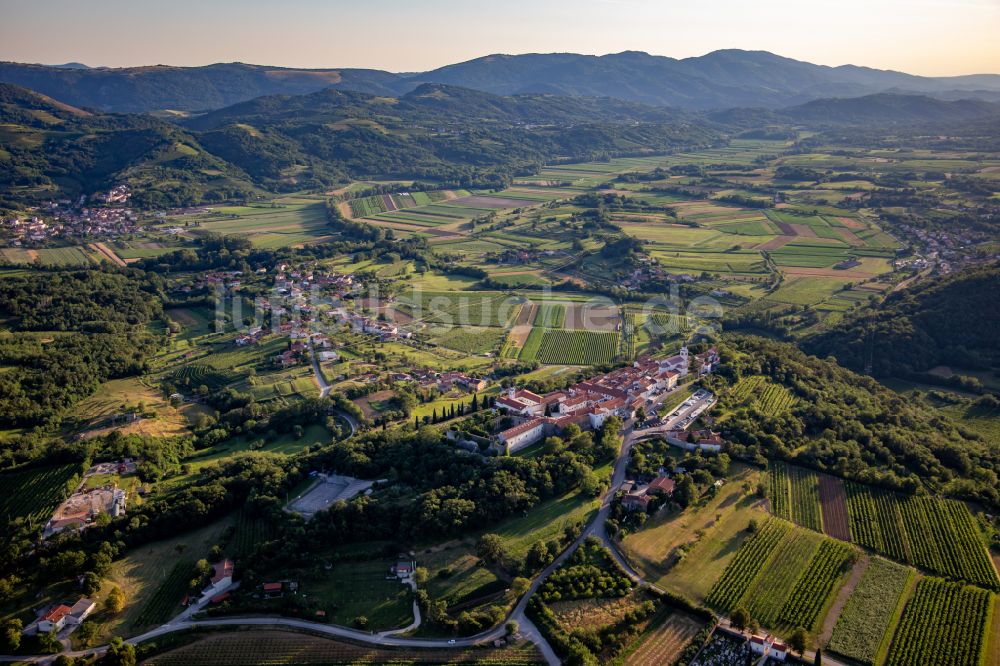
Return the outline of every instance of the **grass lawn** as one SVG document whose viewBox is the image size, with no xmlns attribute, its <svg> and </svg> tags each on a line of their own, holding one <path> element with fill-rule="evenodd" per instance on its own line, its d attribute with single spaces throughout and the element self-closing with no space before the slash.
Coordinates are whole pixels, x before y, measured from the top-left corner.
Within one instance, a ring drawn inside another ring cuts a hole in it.
<svg viewBox="0 0 1000 666">
<path fill-rule="evenodd" d="M 329 620 L 334 624 L 352 625 L 356 617 L 363 615 L 368 618 L 370 628 L 377 631 L 405 626 L 413 620 L 409 588 L 402 585 L 398 580 L 386 578 L 391 563 L 386 560 L 346 562 L 336 565 L 329 571 L 323 571 L 316 575 L 302 580 L 300 593 L 319 603 L 327 611 Z"/>
<path fill-rule="evenodd" d="M 524 556 L 534 543 L 559 537 L 567 525 L 578 522 L 587 522 L 598 509 L 600 505 L 599 498 L 590 497 L 575 490 L 565 495 L 542 502 L 530 511 L 526 516 L 509 519 L 490 531 L 498 534 L 503 538 L 508 551 L 512 554 Z M 600 467 L 597 472 L 602 473 Z"/>
<path fill-rule="evenodd" d="M 417 565 L 428 568 L 429 576 L 426 588 L 433 599 L 445 601 L 449 607 L 484 596 L 492 591 L 497 591 L 499 578 L 481 563 L 472 546 L 462 544 L 449 546 L 433 552 L 417 553 Z"/>
<path fill-rule="evenodd" d="M 125 594 L 127 602 L 125 609 L 119 616 L 111 617 L 97 615 L 95 621 L 101 621 L 101 639 L 116 635 L 128 635 L 144 628 L 136 623 L 147 603 L 170 574 L 176 562 L 181 558 L 196 560 L 207 556 L 210 548 L 221 542 L 223 532 L 235 522 L 231 516 L 197 530 L 181 534 L 169 539 L 141 546 L 113 564 L 108 580 L 97 597 L 102 602 L 113 585 L 119 586 Z M 179 597 L 176 613 L 181 612 Z"/>
<path fill-rule="evenodd" d="M 734 464 L 732 473 L 723 489 L 706 504 L 650 520 L 644 529 L 627 537 L 623 543 L 623 549 L 632 564 L 662 587 L 685 595 L 702 603 L 712 586 L 748 535 L 745 530 L 750 520 L 767 518 L 759 498 L 743 493 L 742 485 L 748 481 L 754 489 L 761 478 L 761 471 L 752 468 Z M 670 567 L 675 549 L 683 544 L 690 544 L 687 554 L 681 561 Z"/>
<path fill-rule="evenodd" d="M 194 419 L 199 412 L 198 407 L 191 404 L 176 408 L 170 405 L 157 389 L 147 386 L 137 377 L 111 380 L 102 384 L 94 394 L 84 399 L 73 410 L 82 422 L 91 422 L 94 426 L 98 426 L 109 417 L 119 415 L 129 411 L 137 411 L 150 410 L 156 414 L 154 418 L 144 418 L 120 428 L 123 434 L 139 434 L 157 437 L 174 436 L 186 434 L 190 419 Z"/>
</svg>

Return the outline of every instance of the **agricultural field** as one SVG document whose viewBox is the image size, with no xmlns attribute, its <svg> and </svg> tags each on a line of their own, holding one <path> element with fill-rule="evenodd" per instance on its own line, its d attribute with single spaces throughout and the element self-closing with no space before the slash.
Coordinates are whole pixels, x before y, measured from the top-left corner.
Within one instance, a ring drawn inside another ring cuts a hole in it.
<svg viewBox="0 0 1000 666">
<path fill-rule="evenodd" d="M 809 630 L 814 629 L 825 614 L 829 602 L 856 559 L 856 551 L 846 544 L 825 538 L 812 531 L 795 527 L 784 521 L 773 518 L 766 522 L 742 546 L 713 587 L 707 599 L 709 605 L 727 613 L 738 607 L 744 607 L 753 619 L 770 628 L 786 630 L 801 626 Z"/>
<path fill-rule="evenodd" d="M 0 474 L 0 516 L 6 522 L 22 519 L 29 519 L 37 523 L 43 523 L 49 519 L 55 509 L 78 483 L 81 475 L 80 465 L 67 464 L 59 466 L 34 468 Z"/>
<path fill-rule="evenodd" d="M 661 588 L 678 593 L 698 601 L 703 601 L 749 534 L 746 529 L 751 520 L 763 521 L 767 516 L 761 509 L 761 501 L 754 495 L 743 491 L 743 485 L 754 488 L 761 481 L 761 474 L 757 469 L 733 464 L 728 481 L 718 493 L 703 505 L 653 518 L 640 530 L 626 536 L 622 543 L 622 551 L 636 568 Z"/>
<path fill-rule="evenodd" d="M 923 666 L 930 663 L 939 666 L 962 666 L 978 664 L 985 653 L 988 635 L 993 595 L 987 591 L 934 578 L 925 578 L 918 583 L 913 598 L 907 603 L 888 655 L 887 666 Z"/>
<path fill-rule="evenodd" d="M 777 626 L 780 617 L 784 616 L 783 610 L 790 601 L 790 595 L 794 590 L 788 582 L 796 580 L 812 560 L 821 542 L 821 538 L 805 530 L 793 530 L 774 549 L 773 556 L 760 571 L 752 586 L 747 591 L 740 603 L 750 612 L 750 616 L 766 626 Z"/>
<path fill-rule="evenodd" d="M 569 331 L 546 329 L 544 333 L 536 357 L 540 362 L 549 364 L 593 365 L 609 363 L 619 354 L 620 337 L 618 333 L 609 333 L 578 331 Z"/>
<path fill-rule="evenodd" d="M 972 515 L 964 505 L 957 501 L 918 496 L 904 496 L 854 483 L 847 483 L 847 493 L 852 541 L 898 560 L 912 564 L 922 569 L 972 583 L 991 590 L 1000 590 L 1000 581 Z"/>
<path fill-rule="evenodd" d="M 546 663 L 532 645 L 508 647 L 499 649 L 487 647 L 455 649 L 425 649 L 377 647 L 345 640 L 321 637 L 302 632 L 262 628 L 255 628 L 251 631 L 237 631 L 213 633 L 184 646 L 167 651 L 143 661 L 148 666 L 233 666 L 239 664 L 256 664 L 270 666 L 343 666 L 357 664 L 395 664 L 401 666 L 413 664 L 474 664 L 478 666 L 533 666 Z"/>
<path fill-rule="evenodd" d="M 538 327 L 558 329 L 562 327 L 565 321 L 565 306 L 558 303 L 541 303 L 534 320 L 534 325 Z"/>
<path fill-rule="evenodd" d="M 367 617 L 372 628 L 376 630 L 385 630 L 408 625 L 413 619 L 409 588 L 404 586 L 396 578 L 386 579 L 391 564 L 377 559 L 373 561 L 353 561 L 336 564 L 328 571 L 315 571 L 302 578 L 300 590 L 327 612 L 327 617 L 330 622 L 343 625 L 351 625 L 356 617 L 363 615 Z"/>
<path fill-rule="evenodd" d="M 794 397 L 785 387 L 769 381 L 760 374 L 742 378 L 729 390 L 728 399 L 734 406 L 749 405 L 761 413 L 772 416 L 778 415 L 790 409 L 794 403 Z"/>
<path fill-rule="evenodd" d="M 912 583 L 915 573 L 912 568 L 877 557 L 873 557 L 854 591 L 841 612 L 827 648 L 837 653 L 870 666 L 879 663 L 878 655 L 888 643 L 893 618 Z"/>
<path fill-rule="evenodd" d="M 763 524 L 756 533 L 744 543 L 713 587 L 706 601 L 713 606 L 727 612 L 736 608 L 774 553 L 776 548 L 792 528 L 789 524 L 776 519 L 772 519 Z"/>
<path fill-rule="evenodd" d="M 822 532 L 821 511 L 819 493 L 819 481 L 816 473 L 801 467 L 794 466 L 789 468 L 789 476 L 791 483 L 791 513 L 793 522 L 818 532 Z"/>
<path fill-rule="evenodd" d="M 174 226 L 187 223 L 185 234 L 196 237 L 208 232 L 230 235 L 244 235 L 258 248 L 267 249 L 299 246 L 328 239 L 331 233 L 323 199 L 283 198 L 270 203 L 247 206 L 220 206 L 212 208 L 208 213 L 201 213 L 172 219 L 165 226 Z"/>
<path fill-rule="evenodd" d="M 808 566 L 799 578 L 780 614 L 779 623 L 791 627 L 802 627 L 808 630 L 814 629 L 821 616 L 825 600 L 829 598 L 836 584 L 850 569 L 856 556 L 856 551 L 846 544 L 832 540 L 823 540 Z"/>
<path fill-rule="evenodd" d="M 418 322 L 448 326 L 507 327 L 519 311 L 524 299 L 519 297 L 512 297 L 499 292 L 456 291 L 444 292 L 413 290 L 402 295 L 397 302 L 397 308 L 414 318 Z"/>
<path fill-rule="evenodd" d="M 445 332 L 432 338 L 434 343 L 448 348 L 472 354 L 481 354 L 494 351 L 501 345 L 506 338 L 506 333 L 502 328 L 472 327 L 457 326 L 449 329 Z"/>
<path fill-rule="evenodd" d="M 460 605 L 464 606 L 478 599 L 487 598 L 506 589 L 508 585 L 482 563 L 472 548 L 464 545 L 456 545 L 443 548 L 430 548 L 417 554 L 418 565 L 428 569 L 429 576 L 426 588 L 429 595 L 436 600 L 444 601 L 448 608 Z"/>
<path fill-rule="evenodd" d="M 672 611 L 664 618 L 651 624 L 638 640 L 638 645 L 630 650 L 624 661 L 624 666 L 656 666 L 673 663 L 704 627 L 703 622 L 681 611 Z"/>
<path fill-rule="evenodd" d="M 101 262 L 102 255 L 83 246 L 68 246 L 64 247 L 29 249 L 17 248 L 0 248 L 0 260 L 7 263 L 16 264 L 37 264 L 48 267 L 91 267 Z"/>
<path fill-rule="evenodd" d="M 791 520 L 791 512 L 789 498 L 789 481 L 788 466 L 777 460 L 770 462 L 768 473 L 768 494 L 771 512 L 774 516 L 786 520 Z"/>
<path fill-rule="evenodd" d="M 182 611 L 181 602 L 185 595 L 192 592 L 199 594 L 199 590 L 191 590 L 190 585 L 191 580 L 196 577 L 194 560 L 182 558 L 175 563 L 169 573 L 146 603 L 135 620 L 135 626 L 155 626 L 165 622 Z"/>
</svg>

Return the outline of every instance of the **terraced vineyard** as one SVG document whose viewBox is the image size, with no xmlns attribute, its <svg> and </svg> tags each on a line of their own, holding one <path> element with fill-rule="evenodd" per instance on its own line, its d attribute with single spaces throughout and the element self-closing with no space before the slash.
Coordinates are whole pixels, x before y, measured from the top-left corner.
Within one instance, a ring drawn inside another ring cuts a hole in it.
<svg viewBox="0 0 1000 666">
<path fill-rule="evenodd" d="M 992 596 L 989 592 L 970 586 L 964 586 L 939 579 L 927 578 L 919 582 L 914 596 L 905 609 L 888 655 L 887 666 L 971 666 L 979 663 L 985 651 Z"/>
<path fill-rule="evenodd" d="M 542 363 L 553 364 L 590 365 L 609 363 L 618 355 L 619 345 L 619 333 L 553 330 L 549 329 L 544 331 L 537 357 Z"/>
<path fill-rule="evenodd" d="M 194 562 L 190 560 L 180 560 L 174 566 L 167 577 L 156 590 L 147 602 L 135 622 L 135 626 L 150 626 L 162 624 L 181 611 L 180 604 L 189 587 L 190 581 L 196 576 Z"/>
<path fill-rule="evenodd" d="M 758 375 L 741 378 L 735 385 L 730 388 L 728 394 L 729 402 L 734 406 L 748 405 L 763 414 L 772 415 L 780 414 L 788 410 L 794 403 L 794 397 L 785 387 L 767 380 L 764 376 Z"/>
<path fill-rule="evenodd" d="M 771 513 L 777 517 L 787 520 L 791 520 L 789 501 L 789 487 L 788 468 L 784 463 L 775 460 L 770 462 L 768 475 L 770 507 Z"/>
<path fill-rule="evenodd" d="M 75 485 L 75 478 L 80 472 L 79 466 L 70 464 L 52 467 L 43 467 L 8 473 L 0 474 L 0 520 L 11 521 L 20 518 L 28 518 L 37 523 L 42 523 L 48 520 L 54 510 L 72 489 L 70 485 Z"/>
<path fill-rule="evenodd" d="M 831 640 L 828 645 L 829 649 L 864 664 L 873 665 L 891 624 L 894 613 L 915 572 L 912 568 L 873 556 L 861 579 L 838 618 Z"/>
<path fill-rule="evenodd" d="M 849 546 L 843 543 L 826 539 L 820 545 L 808 566 L 799 578 L 780 614 L 779 620 L 783 624 L 793 627 L 803 627 L 809 630 L 814 629 L 824 604 L 837 582 L 849 569 L 855 557 L 855 551 Z"/>
<path fill-rule="evenodd" d="M 630 359 L 634 358 L 636 351 L 636 339 L 638 328 L 636 324 L 637 318 L 635 313 L 625 312 L 623 317 L 622 334 L 622 354 L 626 359 Z"/>
<path fill-rule="evenodd" d="M 806 530 L 794 529 L 785 537 L 773 551 L 773 556 L 759 573 L 754 585 L 750 588 L 741 603 L 749 611 L 750 616 L 766 626 L 775 626 L 792 588 L 791 584 L 808 566 L 818 549 L 820 537 Z"/>
<path fill-rule="evenodd" d="M 703 623 L 693 617 L 681 612 L 673 612 L 663 621 L 649 628 L 643 637 L 640 644 L 624 661 L 625 666 L 658 666 L 674 662 L 702 629 Z"/>
<path fill-rule="evenodd" d="M 904 496 L 879 489 L 847 483 L 851 534 L 854 541 L 896 559 L 957 580 L 963 580 L 991 590 L 1000 590 L 1000 582 L 972 516 L 964 505 L 956 501 L 917 496 Z"/>
<path fill-rule="evenodd" d="M 800 467 L 790 467 L 791 493 L 791 511 L 792 519 L 796 524 L 822 533 L 821 508 L 819 498 L 819 483 L 818 476 L 810 470 Z"/>
<path fill-rule="evenodd" d="M 735 608 L 753 583 L 765 564 L 774 553 L 776 547 L 790 530 L 791 526 L 786 522 L 778 520 L 769 520 L 760 528 L 758 532 L 745 542 L 713 587 L 706 600 L 709 605 L 727 612 Z"/>
</svg>

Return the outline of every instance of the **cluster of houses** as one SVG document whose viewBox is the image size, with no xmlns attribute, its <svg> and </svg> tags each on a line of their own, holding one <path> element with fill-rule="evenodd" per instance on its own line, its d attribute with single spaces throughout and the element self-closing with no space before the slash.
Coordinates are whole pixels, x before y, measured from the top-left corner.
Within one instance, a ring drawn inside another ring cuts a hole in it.
<svg viewBox="0 0 1000 666">
<path fill-rule="evenodd" d="M 488 263 L 507 264 L 512 264 L 516 265 L 534 262 L 543 257 L 549 257 L 559 254 L 565 254 L 565 253 L 549 249 L 545 250 L 529 249 L 506 249 L 502 251 L 488 253 L 483 257 Z"/>
<path fill-rule="evenodd" d="M 272 297 L 257 297 L 255 307 L 260 311 L 270 312 L 272 326 L 266 331 L 259 327 L 251 327 L 236 337 L 233 343 L 239 346 L 256 344 L 267 334 L 289 335 L 293 340 L 307 340 L 320 349 L 330 348 L 331 344 L 327 336 L 314 325 L 324 314 L 337 323 L 348 325 L 354 332 L 378 336 L 382 340 L 397 338 L 411 338 L 412 334 L 390 322 L 385 322 L 343 307 L 340 303 L 358 289 L 353 277 L 310 266 L 291 268 L 286 264 L 280 264 L 273 269 L 275 275 Z M 224 285 L 232 292 L 239 292 L 243 285 L 242 273 L 238 271 L 211 272 L 205 276 L 205 286 Z M 337 357 L 332 352 L 324 359 L 321 352 L 321 360 L 332 360 Z M 257 273 L 267 274 L 267 268 L 260 268 Z M 287 362 L 294 363 L 290 357 Z"/>
<path fill-rule="evenodd" d="M 74 200 L 64 199 L 43 204 L 42 209 L 49 216 L 48 221 L 36 215 L 24 218 L 16 216 L 3 221 L 3 226 L 12 233 L 12 246 L 17 247 L 34 244 L 57 238 L 88 237 L 96 236 L 113 237 L 134 233 L 139 230 L 137 214 L 130 208 L 124 206 L 132 195 L 127 185 L 119 185 L 104 193 L 92 195 L 93 205 L 88 207 L 86 195 Z"/>
<path fill-rule="evenodd" d="M 702 354 L 690 356 L 687 347 L 682 347 L 679 354 L 665 359 L 654 359 L 648 356 L 639 357 L 632 366 L 617 369 L 602 376 L 578 383 L 567 389 L 542 396 L 526 390 L 509 390 L 507 394 L 496 399 L 495 407 L 518 419 L 515 425 L 496 434 L 494 445 L 500 452 L 511 454 L 561 430 L 573 422 L 581 427 L 600 428 L 608 417 L 615 416 L 627 419 L 655 395 L 676 388 L 678 380 L 693 372 L 701 375 L 711 372 L 719 362 L 718 352 L 713 348 Z"/>
<path fill-rule="evenodd" d="M 668 274 L 657 264 L 651 262 L 636 269 L 622 282 L 622 286 L 630 290 L 636 290 L 641 288 L 645 283 L 655 280 L 661 280 L 666 278 Z"/>
<path fill-rule="evenodd" d="M 68 627 L 73 628 L 80 625 L 96 608 L 95 602 L 88 598 L 82 597 L 71 605 L 63 603 L 50 606 L 42 611 L 36 619 L 23 628 L 22 633 L 28 636 L 33 636 L 39 634 L 47 634 L 53 631 L 57 633 Z"/>
</svg>

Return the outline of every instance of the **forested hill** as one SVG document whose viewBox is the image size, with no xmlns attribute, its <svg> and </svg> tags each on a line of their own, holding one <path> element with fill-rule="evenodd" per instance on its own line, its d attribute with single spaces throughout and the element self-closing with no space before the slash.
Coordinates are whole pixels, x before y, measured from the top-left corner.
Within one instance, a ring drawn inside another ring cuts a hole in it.
<svg viewBox="0 0 1000 666">
<path fill-rule="evenodd" d="M 400 98 L 326 89 L 306 96 L 265 96 L 193 119 L 184 127 L 148 115 L 89 112 L 65 105 L 23 88 L 0 83 L 0 120 L 11 129 L 0 137 L 0 187 L 12 198 L 8 207 L 57 192 L 70 197 L 127 182 L 137 191 L 135 203 L 149 207 L 188 205 L 252 196 L 260 188 L 272 191 L 318 189 L 353 178 L 378 177 L 412 179 L 433 178 L 460 186 L 502 187 L 517 172 L 530 172 L 553 158 L 595 159 L 604 156 L 707 146 L 722 138 L 715 126 L 691 122 L 684 113 L 607 99 L 556 97 L 544 95 L 505 97 L 448 86 L 426 85 Z"/>
<path fill-rule="evenodd" d="M 918 282 L 907 288 L 890 294 L 882 304 L 862 308 L 849 314 L 836 326 L 803 341 L 804 350 L 819 356 L 834 356 L 841 365 L 861 371 L 870 357 L 874 376 L 881 377 L 923 372 L 941 364 L 970 369 L 1000 367 L 1000 264 L 973 268 L 954 274 Z"/>
<path fill-rule="evenodd" d="M 356 69 L 329 69 L 305 70 L 234 63 L 215 64 L 198 67 L 151 66 L 124 68 L 72 68 L 5 62 L 0 64 L 0 80 L 32 89 L 71 104 L 97 110 L 132 113 L 157 110 L 202 111 L 224 107 L 262 95 L 307 93 L 330 86 L 339 86 L 360 91 L 382 94 L 395 94 L 387 85 L 399 78 L 396 74 L 376 70 Z"/>
<path fill-rule="evenodd" d="M 764 457 L 790 460 L 848 478 L 908 492 L 927 490 L 958 498 L 978 500 L 1000 507 L 1000 448 L 866 376 L 861 376 L 828 360 L 811 358 L 793 345 L 752 336 L 728 336 L 719 373 L 704 380 L 721 396 L 722 411 L 727 414 L 717 422 L 726 439 L 732 442 L 731 454 L 763 462 Z M 753 400 L 739 399 L 740 392 L 727 390 L 744 378 L 762 378 L 766 386 L 789 393 L 790 405 L 776 410 Z"/>
<path fill-rule="evenodd" d="M 608 123 L 664 123 L 699 120 L 697 116 L 673 109 L 653 107 L 609 98 L 560 96 L 548 94 L 533 94 L 502 96 L 466 88 L 440 84 L 423 84 L 414 90 L 398 97 L 379 96 L 331 88 L 305 95 L 287 95 L 265 96 L 192 118 L 182 123 L 187 127 L 198 130 L 212 129 L 224 124 L 235 122 L 251 123 L 260 126 L 274 126 L 290 121 L 303 122 L 328 120 L 332 117 L 347 118 L 383 117 L 383 121 L 441 125 L 485 121 L 506 125 L 522 124 L 545 125 L 603 122 Z"/>
</svg>

